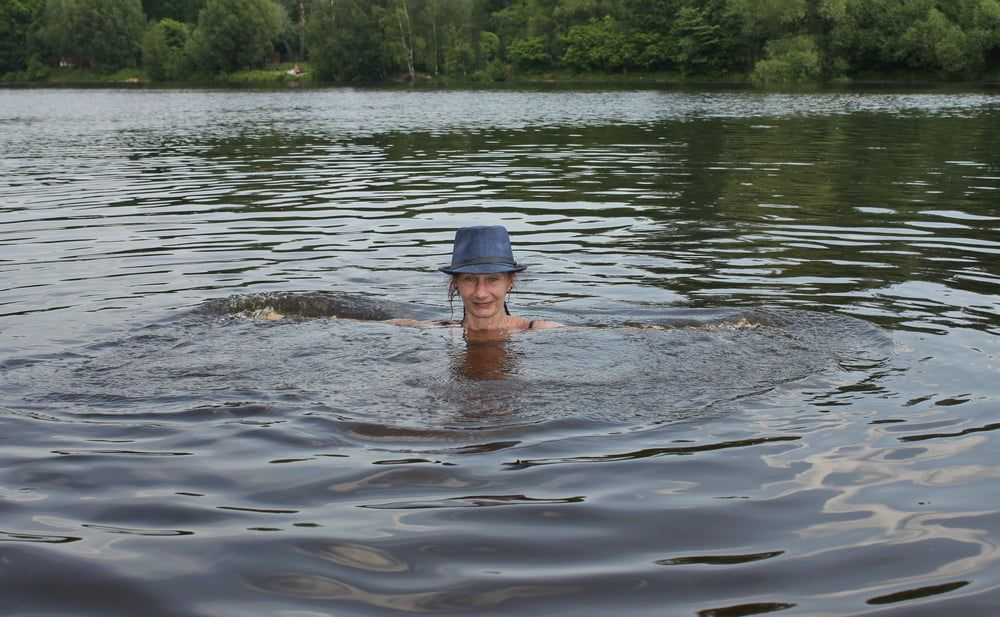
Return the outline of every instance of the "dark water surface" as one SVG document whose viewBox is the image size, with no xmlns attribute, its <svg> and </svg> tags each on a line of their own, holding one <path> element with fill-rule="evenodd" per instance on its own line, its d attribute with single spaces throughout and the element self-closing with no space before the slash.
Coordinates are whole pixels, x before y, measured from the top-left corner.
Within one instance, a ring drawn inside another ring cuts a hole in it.
<svg viewBox="0 0 1000 617">
<path fill-rule="evenodd" d="M 791 94 L 721 91 L 423 91 L 354 89 L 274 91 L 0 89 L 0 613 L 3 617 L 473 615 L 740 617 L 746 615 L 997 615 L 1000 604 L 1000 301 L 1000 97 L 988 93 L 882 92 Z M 510 303 L 515 314 L 564 321 L 574 326 L 468 343 L 456 329 L 402 327 L 388 318 L 449 319 L 443 265 L 455 227 L 478 223 L 506 224 L 528 269 Z"/>
</svg>

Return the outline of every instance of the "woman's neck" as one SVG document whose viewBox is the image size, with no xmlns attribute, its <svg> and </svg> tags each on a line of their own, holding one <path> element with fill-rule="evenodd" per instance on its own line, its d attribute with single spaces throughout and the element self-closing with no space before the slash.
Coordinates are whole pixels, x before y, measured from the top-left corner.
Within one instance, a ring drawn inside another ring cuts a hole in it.
<svg viewBox="0 0 1000 617">
<path fill-rule="evenodd" d="M 518 320 L 511 316 L 504 314 L 499 314 L 485 319 L 472 316 L 466 315 L 462 322 L 463 327 L 467 330 L 478 331 L 483 331 L 494 330 L 494 331 L 510 329 Z"/>
</svg>

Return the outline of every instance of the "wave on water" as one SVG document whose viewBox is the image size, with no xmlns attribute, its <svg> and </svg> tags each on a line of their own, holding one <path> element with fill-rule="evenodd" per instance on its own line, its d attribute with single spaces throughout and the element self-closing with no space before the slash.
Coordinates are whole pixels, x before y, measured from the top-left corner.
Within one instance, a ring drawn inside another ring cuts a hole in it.
<svg viewBox="0 0 1000 617">
<path fill-rule="evenodd" d="M 207 301 L 196 311 L 217 315 L 229 315 L 256 318 L 290 317 L 307 318 L 338 318 L 377 321 L 395 319 L 429 319 L 432 309 L 418 305 L 389 301 L 355 293 L 313 291 L 309 292 L 269 292 L 228 296 Z"/>
<path fill-rule="evenodd" d="M 22 368 L 7 379 L 27 403 L 20 408 L 67 417 L 149 416 L 183 422 L 220 414 L 271 418 L 315 412 L 344 422 L 347 433 L 385 437 L 395 430 L 427 431 L 443 439 L 453 430 L 515 431 L 538 426 L 576 426 L 584 431 L 644 427 L 731 411 L 741 404 L 809 380 L 834 379 L 842 371 L 869 372 L 888 357 L 892 341 L 882 330 L 864 321 L 841 315 L 780 308 L 705 309 L 664 307 L 623 308 L 619 325 L 600 315 L 588 325 L 519 333 L 497 341 L 467 341 L 458 327 L 400 327 L 387 319 L 431 319 L 434 309 L 355 294 L 328 292 L 243 294 L 209 301 L 181 318 L 152 323 L 119 340 L 97 342 L 63 361 Z M 568 323 L 585 323 L 586 316 L 579 315 Z"/>
<path fill-rule="evenodd" d="M 81 346 L 68 355 L 15 367 L 0 374 L 0 415 L 6 435 L 16 435 L 0 494 L 6 523 L 0 533 L 13 565 L 9 603 L 37 609 L 40 584 L 58 601 L 91 606 L 80 615 L 124 615 L 141 601 L 150 616 L 205 615 L 204 607 L 233 606 L 229 614 L 253 614 L 260 606 L 380 614 L 411 612 L 500 615 L 521 610 L 505 589 L 538 589 L 527 614 L 557 614 L 544 595 L 580 614 L 605 614 L 639 588 L 652 590 L 643 602 L 660 610 L 661 590 L 691 589 L 685 607 L 733 606 L 732 614 L 749 614 L 738 578 L 775 575 L 781 580 L 812 570 L 814 547 L 793 545 L 822 522 L 856 521 L 867 504 L 832 516 L 826 509 L 835 490 L 795 479 L 812 465 L 796 461 L 829 450 L 801 411 L 811 389 L 827 392 L 838 378 L 869 379 L 889 357 L 892 340 L 878 328 L 851 316 L 778 308 L 621 307 L 617 324 L 611 311 L 564 320 L 589 325 L 521 332 L 499 341 L 466 340 L 458 327 L 402 327 L 382 318 L 432 317 L 434 312 L 365 296 L 331 293 L 256 294 L 213 300 L 169 319 L 141 323 L 119 337 Z M 968 557 L 968 543 L 939 541 L 926 547 L 928 571 Z M 883 564 L 851 526 L 842 542 L 851 562 Z M 894 580 L 867 595 L 883 602 L 899 587 Z M 786 599 L 781 583 L 764 598 Z M 286 319 L 256 318 L 280 310 Z M 800 459 L 770 461 L 790 451 Z"/>
</svg>

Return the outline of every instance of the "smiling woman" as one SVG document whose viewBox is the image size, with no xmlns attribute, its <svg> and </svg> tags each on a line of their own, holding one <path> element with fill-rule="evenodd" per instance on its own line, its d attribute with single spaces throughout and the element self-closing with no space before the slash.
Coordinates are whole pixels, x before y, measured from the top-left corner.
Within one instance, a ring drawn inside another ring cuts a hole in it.
<svg viewBox="0 0 1000 617">
<path fill-rule="evenodd" d="M 449 297 L 461 296 L 464 313 L 461 323 L 467 331 L 506 331 L 554 327 L 564 325 L 556 322 L 536 320 L 532 321 L 511 315 L 506 304 L 506 296 L 513 289 L 517 272 L 525 270 L 526 266 L 515 261 L 510 243 L 508 231 L 503 226 L 475 226 L 457 229 L 455 238 L 451 264 L 439 269 L 453 276 L 449 286 Z"/>
</svg>

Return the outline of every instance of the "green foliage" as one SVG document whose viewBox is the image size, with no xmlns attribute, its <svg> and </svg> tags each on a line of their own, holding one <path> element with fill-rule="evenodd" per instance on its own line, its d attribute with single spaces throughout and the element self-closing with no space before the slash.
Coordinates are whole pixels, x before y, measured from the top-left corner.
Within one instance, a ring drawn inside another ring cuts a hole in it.
<svg viewBox="0 0 1000 617">
<path fill-rule="evenodd" d="M 970 20 L 971 26 L 968 30 L 970 44 L 976 48 L 981 58 L 986 62 L 992 56 L 997 55 L 1000 50 L 1000 0 L 980 0 L 975 4 Z M 998 61 L 995 65 L 1000 65 L 1000 58 L 994 58 Z"/>
<path fill-rule="evenodd" d="M 29 59 L 27 68 L 25 74 L 26 79 L 33 81 L 39 81 L 43 80 L 47 77 L 49 72 L 48 67 L 44 64 L 36 57 L 33 57 Z"/>
<path fill-rule="evenodd" d="M 840 62 L 850 70 L 871 70 L 889 72 L 903 70 L 915 70 L 929 76 L 970 77 L 983 71 L 989 58 L 1000 48 L 1000 4 L 995 0 L 899 0 L 895 2 L 876 3 L 865 0 L 821 0 L 820 12 L 829 29 L 826 46 L 832 62 Z"/>
<path fill-rule="evenodd" d="M 624 70 L 635 67 L 640 53 L 634 42 L 618 21 L 607 15 L 603 20 L 592 20 L 586 24 L 571 27 L 564 38 L 565 51 L 561 60 L 571 68 L 583 71 L 596 70 L 603 71 Z"/>
<path fill-rule="evenodd" d="M 239 69 L 261 64 L 269 59 L 273 54 L 275 40 L 284 27 L 284 13 L 272 0 L 208 0 L 198 17 L 198 24 L 189 43 L 187 51 L 194 66 L 209 73 L 233 72 Z"/>
<path fill-rule="evenodd" d="M 310 4 L 305 0 L 275 0 L 285 15 L 285 27 L 278 37 L 278 49 L 284 51 L 284 56 L 293 57 L 299 61 L 303 61 L 306 56 L 305 48 L 306 48 L 305 40 L 307 24 L 310 17 Z"/>
<path fill-rule="evenodd" d="M 507 48 L 507 57 L 515 66 L 521 69 L 533 70 L 545 68 L 553 62 L 546 48 L 544 40 L 540 37 L 515 38 Z"/>
<path fill-rule="evenodd" d="M 693 7 L 684 7 L 679 12 L 671 30 L 672 48 L 670 55 L 673 61 L 683 74 L 713 75 L 724 69 L 730 55 L 729 46 L 721 25 L 712 22 L 705 10 Z"/>
<path fill-rule="evenodd" d="M 374 11 L 383 34 L 380 43 L 381 59 L 384 66 L 389 67 L 397 67 L 398 71 L 406 70 L 411 81 L 414 77 L 415 67 L 414 63 L 415 49 L 415 42 L 408 4 L 408 0 L 387 0 L 384 7 L 375 3 Z"/>
<path fill-rule="evenodd" d="M 787 32 L 789 26 L 805 18 L 807 11 L 807 0 L 728 0 L 728 10 L 738 17 L 744 31 L 751 37 L 762 37 L 778 35 Z"/>
<path fill-rule="evenodd" d="M 939 9 L 931 8 L 924 19 L 913 24 L 904 33 L 901 39 L 903 52 L 910 66 L 936 69 L 953 74 L 966 74 L 976 67 L 977 59 L 976 51 L 963 30 L 951 21 Z"/>
<path fill-rule="evenodd" d="M 364 81 L 385 80 L 409 68 L 416 54 L 416 43 L 408 3 L 404 0 L 370 0 L 366 2 L 351 0 L 315 0 L 307 27 L 306 40 L 317 81 Z"/>
<path fill-rule="evenodd" d="M 379 64 L 378 44 L 374 37 L 376 24 L 369 5 L 363 6 L 350 0 L 316 0 L 306 32 L 306 39 L 316 79 L 322 81 L 343 81 L 380 79 L 386 77 Z"/>
<path fill-rule="evenodd" d="M 0 74 L 26 70 L 30 59 L 29 46 L 29 35 L 31 24 L 44 5 L 42 0 L 0 0 Z"/>
<path fill-rule="evenodd" d="M 445 73 L 451 76 L 467 77 L 474 73 L 476 66 L 476 53 L 464 31 L 455 25 L 450 25 L 447 30 L 444 56 L 445 62 Z"/>
<path fill-rule="evenodd" d="M 827 46 L 831 55 L 842 60 L 849 66 L 889 72 L 905 65 L 903 60 L 907 52 L 901 44 L 903 35 L 909 26 L 926 16 L 934 0 L 897 0 L 892 2 L 876 3 L 866 0 L 839 0 L 843 5 L 829 1 L 826 7 L 828 33 Z"/>
<path fill-rule="evenodd" d="M 0 75 L 0 80 L 8 82 L 25 81 L 45 81 L 49 76 L 50 72 L 49 68 L 36 57 L 32 56 L 28 61 L 24 70 L 11 72 Z"/>
<path fill-rule="evenodd" d="M 621 0 L 621 17 L 626 26 L 634 30 L 656 33 L 664 33 L 669 32 L 673 25 L 675 17 L 683 8 L 691 5 L 690 0 Z M 698 2 L 697 5 L 704 5 L 704 2 Z"/>
<path fill-rule="evenodd" d="M 197 22 L 198 14 L 205 5 L 205 0 L 142 0 L 143 11 L 150 21 L 156 21 L 168 18 L 174 20 L 193 25 Z"/>
<path fill-rule="evenodd" d="M 822 63 L 818 47 L 813 36 L 807 35 L 794 35 L 785 38 L 769 41 L 765 47 L 765 59 L 758 62 L 755 66 L 751 77 L 755 83 L 770 84 L 789 84 L 814 82 L 820 79 L 822 71 Z"/>
<path fill-rule="evenodd" d="M 142 41 L 142 54 L 143 66 L 151 79 L 158 81 L 178 79 L 182 77 L 185 58 L 185 49 L 189 39 L 188 28 L 183 24 L 170 18 L 164 18 L 147 29 Z"/>
<path fill-rule="evenodd" d="M 842 20 L 846 17 L 849 0 L 818 0 L 816 10 L 818 16 L 830 21 L 837 21 Z"/>
<path fill-rule="evenodd" d="M 480 55 L 488 62 L 498 58 L 501 46 L 500 38 L 494 32 L 481 32 L 479 38 L 479 43 Z"/>
<path fill-rule="evenodd" d="M 44 55 L 65 61 L 80 67 L 92 67 L 101 71 L 108 71 L 134 63 L 139 51 L 139 42 L 145 28 L 145 20 L 139 0 L 47 0 L 39 21 L 37 42 Z"/>
<path fill-rule="evenodd" d="M 596 7 L 601 6 L 600 2 L 580 2 L 576 0 L 511 0 L 504 9 L 493 14 L 496 32 L 504 42 L 520 38 L 543 40 L 546 53 L 554 59 L 562 55 L 562 38 L 572 26 L 586 23 L 591 17 L 597 17 Z"/>
<path fill-rule="evenodd" d="M 1000 1 L 996 0 L 980 0 L 975 5 L 972 16 L 972 24 L 973 28 L 994 33 L 1000 32 Z"/>
<path fill-rule="evenodd" d="M 479 57 L 482 68 L 472 74 L 475 81 L 497 82 L 506 80 L 507 74 L 507 68 L 500 59 L 501 43 L 499 38 L 494 32 L 481 32 L 479 38 Z"/>
<path fill-rule="evenodd" d="M 586 71 L 608 75 L 636 70 L 668 72 L 671 78 L 749 75 L 761 82 L 811 81 L 819 78 L 900 75 L 957 79 L 996 75 L 1000 64 L 1000 0 L 0 0 L 0 72 L 24 77 L 43 73 L 42 64 L 109 70 L 134 64 L 141 48 L 144 65 L 154 79 L 175 79 L 195 73 L 212 75 L 268 65 L 279 50 L 283 59 L 310 60 L 313 79 L 333 81 L 384 80 L 429 74 L 455 80 L 504 80 L 511 66 L 524 73 L 545 72 L 565 78 Z"/>
</svg>

